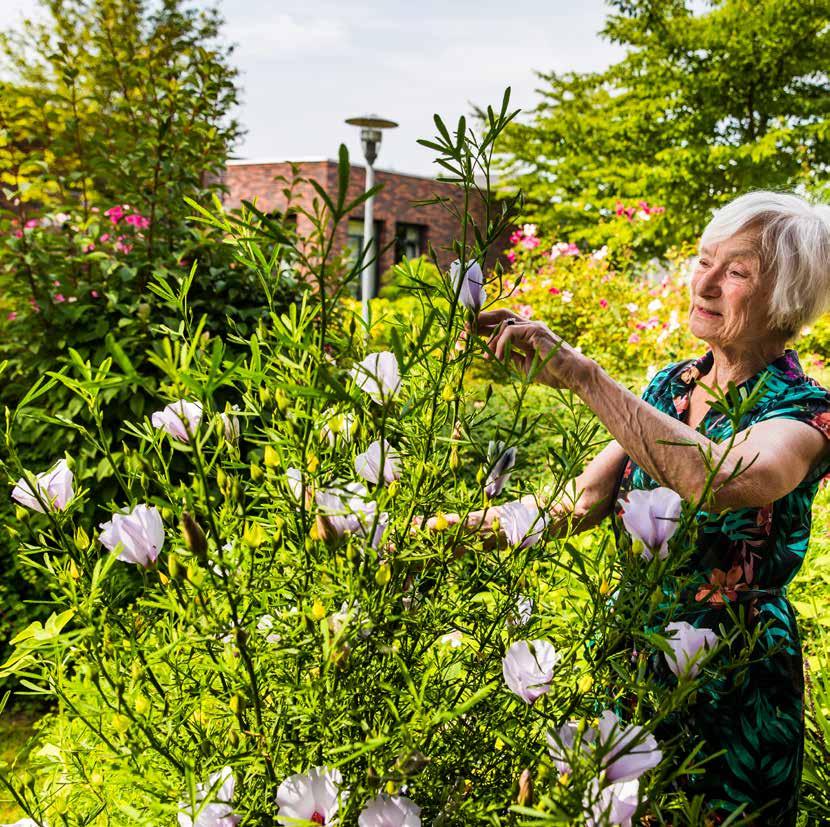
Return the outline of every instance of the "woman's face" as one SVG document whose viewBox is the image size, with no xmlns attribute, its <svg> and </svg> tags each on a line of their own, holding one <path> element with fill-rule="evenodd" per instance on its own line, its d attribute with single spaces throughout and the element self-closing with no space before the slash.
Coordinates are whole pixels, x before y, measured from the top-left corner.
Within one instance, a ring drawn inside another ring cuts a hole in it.
<svg viewBox="0 0 830 827">
<path fill-rule="evenodd" d="M 768 342 L 771 332 L 769 317 L 769 303 L 772 287 L 771 279 L 762 277 L 757 249 L 757 239 L 752 233 L 740 233 L 710 247 L 702 245 L 691 283 L 689 322 L 691 332 L 711 346 L 730 349 L 752 349 L 755 345 Z"/>
</svg>

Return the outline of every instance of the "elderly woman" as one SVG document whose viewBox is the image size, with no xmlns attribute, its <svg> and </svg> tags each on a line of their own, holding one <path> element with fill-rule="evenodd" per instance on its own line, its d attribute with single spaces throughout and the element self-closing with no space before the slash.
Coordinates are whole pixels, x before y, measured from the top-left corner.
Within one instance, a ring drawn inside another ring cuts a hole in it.
<svg viewBox="0 0 830 827">
<path fill-rule="evenodd" d="M 701 601 L 689 615 L 695 625 L 717 629 L 730 599 L 752 598 L 767 646 L 783 643 L 749 667 L 748 680 L 727 677 L 727 688 L 710 703 L 698 705 L 695 728 L 706 741 L 705 755 L 725 750 L 689 792 L 704 792 L 707 805 L 723 816 L 744 805 L 747 813 L 763 808 L 762 824 L 795 824 L 803 748 L 803 686 L 801 652 L 795 616 L 784 591 L 802 563 L 810 532 L 812 502 L 821 479 L 830 469 L 830 394 L 804 374 L 795 351 L 784 347 L 804 325 L 823 311 L 830 291 L 830 207 L 811 205 L 795 195 L 753 191 L 720 208 L 704 231 L 691 287 L 688 321 L 692 332 L 709 346 L 704 355 L 665 367 L 652 379 L 641 400 L 618 383 L 588 356 L 576 351 L 542 323 L 526 320 L 503 308 L 478 315 L 478 333 L 487 336 L 491 359 L 511 359 L 525 372 L 542 362 L 535 379 L 556 388 L 571 388 L 592 410 L 614 438 L 574 482 L 571 495 L 551 507 L 555 521 L 565 516 L 582 531 L 610 515 L 616 521 L 629 491 L 666 486 L 691 503 L 699 501 L 710 473 L 705 454 L 720 466 L 692 565 L 704 587 L 690 599 Z M 727 452 L 725 442 L 732 432 L 729 419 L 709 407 L 712 397 L 704 386 L 724 390 L 730 382 L 749 393 L 764 375 L 767 380 L 753 409 L 741 420 L 734 446 Z M 487 533 L 499 508 L 471 514 L 467 525 Z"/>
</svg>

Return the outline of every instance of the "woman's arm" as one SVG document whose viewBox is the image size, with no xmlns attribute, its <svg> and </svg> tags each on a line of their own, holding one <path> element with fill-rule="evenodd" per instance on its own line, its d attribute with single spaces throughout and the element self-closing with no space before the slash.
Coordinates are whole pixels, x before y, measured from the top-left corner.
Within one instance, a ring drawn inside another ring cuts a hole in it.
<svg viewBox="0 0 830 827">
<path fill-rule="evenodd" d="M 547 532 L 553 537 L 564 533 L 568 527 L 571 534 L 587 530 L 597 525 L 610 513 L 613 506 L 612 500 L 618 476 L 621 472 L 626 455 L 617 442 L 612 441 L 588 464 L 579 476 L 569 481 L 557 499 L 548 506 L 551 519 Z M 499 517 L 499 506 L 492 506 L 484 510 L 473 511 L 467 516 L 466 527 L 474 532 L 493 536 L 493 519 Z M 522 498 L 522 502 L 533 507 L 545 505 L 538 495 L 530 494 Z M 461 519 L 458 514 L 448 514 L 441 517 L 450 525 L 456 525 Z M 426 523 L 427 528 L 436 530 L 438 518 L 432 517 Z M 500 529 L 498 541 L 503 544 L 507 540 Z"/>
<path fill-rule="evenodd" d="M 760 423 L 740 434 L 730 451 L 727 445 L 715 442 L 689 426 L 657 410 L 612 379 L 594 362 L 569 346 L 541 323 L 503 324 L 514 315 L 507 311 L 492 311 L 479 315 L 479 332 L 493 332 L 488 346 L 496 359 L 503 360 L 508 350 L 515 364 L 529 373 L 535 363 L 544 365 L 535 379 L 553 387 L 569 387 L 588 405 L 627 454 L 654 479 L 677 492 L 685 500 L 696 502 L 703 495 L 711 467 L 721 466 L 713 482 L 714 510 L 759 506 L 772 502 L 793 490 L 828 451 L 828 441 L 816 430 L 805 423 L 782 419 Z"/>
</svg>

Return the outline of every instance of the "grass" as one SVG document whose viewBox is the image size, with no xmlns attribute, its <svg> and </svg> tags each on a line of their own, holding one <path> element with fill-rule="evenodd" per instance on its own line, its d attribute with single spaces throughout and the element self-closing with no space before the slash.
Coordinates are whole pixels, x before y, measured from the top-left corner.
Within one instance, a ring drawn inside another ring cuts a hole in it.
<svg viewBox="0 0 830 827">
<path fill-rule="evenodd" d="M 28 707 L 5 710 L 0 718 L 0 768 L 5 774 L 10 770 L 18 775 L 24 771 L 32 737 L 35 733 L 35 724 L 43 711 Z M 8 792 L 5 788 L 0 788 L 0 822 L 12 821 L 22 818 L 24 814 L 17 808 Z"/>
</svg>

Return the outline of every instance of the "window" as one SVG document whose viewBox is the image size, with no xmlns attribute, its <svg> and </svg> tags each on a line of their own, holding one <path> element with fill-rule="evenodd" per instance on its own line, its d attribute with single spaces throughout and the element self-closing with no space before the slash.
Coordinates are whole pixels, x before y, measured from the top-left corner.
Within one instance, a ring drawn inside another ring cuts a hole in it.
<svg viewBox="0 0 830 827">
<path fill-rule="evenodd" d="M 364 240 L 363 236 L 364 224 L 363 219 L 349 219 L 347 226 L 347 234 L 346 251 L 350 262 L 355 263 L 364 248 Z M 364 255 L 364 262 L 369 262 L 368 266 L 372 267 L 374 274 L 373 296 L 377 294 L 378 284 L 377 264 L 376 257 L 379 243 L 382 243 L 383 221 L 374 221 L 373 249 Z M 351 295 L 357 298 L 361 297 L 361 280 L 359 276 L 350 282 L 349 286 Z"/>
<path fill-rule="evenodd" d="M 426 226 L 414 224 L 398 223 L 396 229 L 396 261 L 400 261 L 405 257 L 410 260 L 417 258 L 425 253 L 425 246 Z"/>
</svg>

